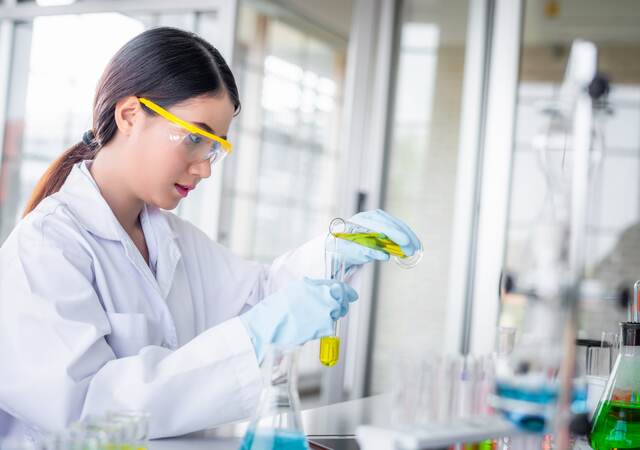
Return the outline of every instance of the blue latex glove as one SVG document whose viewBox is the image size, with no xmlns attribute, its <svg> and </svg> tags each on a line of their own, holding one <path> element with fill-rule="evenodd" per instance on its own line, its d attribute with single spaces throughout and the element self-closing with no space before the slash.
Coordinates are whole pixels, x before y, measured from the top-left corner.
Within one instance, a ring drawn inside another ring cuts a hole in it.
<svg viewBox="0 0 640 450">
<path fill-rule="evenodd" d="M 400 246 L 404 253 L 408 256 L 413 255 L 420 247 L 419 239 L 409 226 L 397 218 L 389 214 L 382 210 L 378 209 L 377 210 L 361 212 L 348 219 L 348 221 L 365 227 L 384 234 Z M 347 270 L 375 260 L 386 261 L 390 258 L 389 254 L 381 251 L 372 249 L 341 239 L 337 239 L 338 251 L 344 256 Z"/>
<path fill-rule="evenodd" d="M 303 280 L 292 282 L 285 288 L 267 297 L 239 317 L 250 335 L 258 360 L 262 361 L 267 345 L 272 343 L 287 345 L 300 345 L 304 343 L 333 333 L 333 322 L 347 314 L 350 303 L 358 298 L 356 291 L 347 284 L 333 280 L 319 280 L 304 278 Z"/>
</svg>

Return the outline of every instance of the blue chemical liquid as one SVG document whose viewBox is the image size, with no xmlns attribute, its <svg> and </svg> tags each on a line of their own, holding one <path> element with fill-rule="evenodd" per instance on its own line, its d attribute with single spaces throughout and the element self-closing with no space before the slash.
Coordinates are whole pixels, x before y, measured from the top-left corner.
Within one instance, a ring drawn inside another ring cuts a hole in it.
<svg viewBox="0 0 640 450">
<path fill-rule="evenodd" d="M 547 406 L 553 404 L 557 399 L 557 392 L 553 389 L 544 387 L 533 390 L 527 390 L 505 383 L 498 383 L 496 387 L 496 394 L 500 397 L 514 401 L 507 410 L 503 409 L 502 412 L 505 417 L 522 429 L 533 432 L 541 432 L 546 429 L 547 421 Z M 532 404 L 540 406 L 536 412 L 536 408 L 531 408 Z"/>
<path fill-rule="evenodd" d="M 256 433 L 252 430 L 248 430 L 244 437 L 240 450 L 270 450 L 274 449 L 285 450 L 309 450 L 308 444 L 305 436 L 301 433 L 280 430 L 260 431 Z"/>
<path fill-rule="evenodd" d="M 521 428 L 533 432 L 541 432 L 545 430 L 547 426 L 549 409 L 554 407 L 557 400 L 557 390 L 553 387 L 543 387 L 536 389 L 526 390 L 516 386 L 506 383 L 498 383 L 496 387 L 496 393 L 498 396 L 512 401 L 508 409 L 501 408 L 501 411 L 506 418 Z M 586 411 L 586 389 L 576 386 L 573 391 L 571 407 L 572 412 L 578 414 Z M 537 408 L 531 408 L 535 405 Z"/>
<path fill-rule="evenodd" d="M 542 388 L 535 390 L 526 390 L 504 383 L 498 383 L 496 387 L 496 392 L 498 396 L 515 400 L 519 400 L 539 404 L 547 404 L 555 401 L 557 397 L 556 389 Z"/>
</svg>

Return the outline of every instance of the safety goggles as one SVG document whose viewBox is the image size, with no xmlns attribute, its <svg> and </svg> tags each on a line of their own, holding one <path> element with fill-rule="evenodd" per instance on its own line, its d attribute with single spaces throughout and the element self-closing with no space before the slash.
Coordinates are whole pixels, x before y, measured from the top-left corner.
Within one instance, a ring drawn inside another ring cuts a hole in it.
<svg viewBox="0 0 640 450">
<path fill-rule="evenodd" d="M 212 164 L 221 161 L 228 154 L 232 152 L 232 144 L 226 140 L 195 125 L 179 118 L 153 102 L 145 98 L 138 97 L 138 101 L 145 106 L 158 115 L 170 122 L 172 126 L 168 136 L 170 141 L 180 146 L 186 150 L 187 157 L 190 162 L 195 162 L 208 161 Z"/>
</svg>

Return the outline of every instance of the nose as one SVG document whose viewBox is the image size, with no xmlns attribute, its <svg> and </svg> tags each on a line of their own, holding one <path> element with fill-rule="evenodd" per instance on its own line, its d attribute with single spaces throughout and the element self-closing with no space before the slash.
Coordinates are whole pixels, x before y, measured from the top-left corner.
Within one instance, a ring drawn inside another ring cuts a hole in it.
<svg viewBox="0 0 640 450">
<path fill-rule="evenodd" d="M 209 160 L 202 160 L 204 161 L 194 162 L 190 167 L 190 172 L 195 175 L 196 175 L 202 179 L 209 178 L 211 174 L 211 164 Z"/>
</svg>

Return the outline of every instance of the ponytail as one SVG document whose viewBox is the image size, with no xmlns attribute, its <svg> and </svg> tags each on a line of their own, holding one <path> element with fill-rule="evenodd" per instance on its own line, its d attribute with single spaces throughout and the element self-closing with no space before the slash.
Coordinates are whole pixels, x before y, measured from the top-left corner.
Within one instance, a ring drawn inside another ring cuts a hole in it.
<svg viewBox="0 0 640 450">
<path fill-rule="evenodd" d="M 23 219 L 28 214 L 45 198 L 54 193 L 59 191 L 71 171 L 72 167 L 77 163 L 87 159 L 94 159 L 98 151 L 98 147 L 94 145 L 85 143 L 83 137 L 83 141 L 73 146 L 67 150 L 50 165 L 38 182 L 33 190 L 22 215 Z"/>
</svg>

